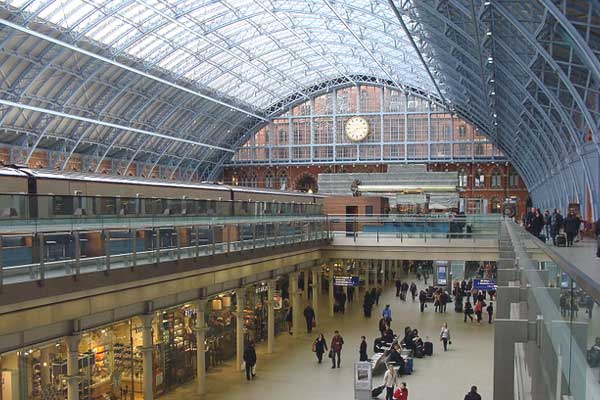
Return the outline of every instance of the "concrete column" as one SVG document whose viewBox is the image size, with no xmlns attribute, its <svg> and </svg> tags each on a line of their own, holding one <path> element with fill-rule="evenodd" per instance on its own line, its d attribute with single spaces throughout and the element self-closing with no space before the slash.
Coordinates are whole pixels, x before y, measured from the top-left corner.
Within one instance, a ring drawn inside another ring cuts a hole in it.
<svg viewBox="0 0 600 400">
<path fill-rule="evenodd" d="M 236 314 L 236 365 L 235 369 L 238 371 L 242 371 L 242 367 L 244 347 L 244 335 L 243 316 L 243 312 L 245 305 L 245 292 L 243 288 L 239 288 L 236 292 L 237 305 Z"/>
<path fill-rule="evenodd" d="M 520 319 L 496 319 L 494 323 L 495 324 L 494 345 L 494 381 L 493 389 L 494 399 L 513 400 L 514 396 L 514 371 L 515 349 L 515 343 L 525 343 L 528 339 L 528 321 Z"/>
<path fill-rule="evenodd" d="M 320 268 L 321 267 L 311 270 L 313 283 L 312 292 L 312 306 L 314 310 L 316 320 L 318 325 L 320 323 L 319 308 L 319 302 L 321 285 Z"/>
<path fill-rule="evenodd" d="M 366 263 L 365 270 L 365 292 L 368 292 L 370 289 L 370 275 L 371 275 L 370 271 L 371 267 L 371 261 L 367 261 Z"/>
<path fill-rule="evenodd" d="M 276 287 L 276 280 L 268 280 L 268 296 L 269 296 L 267 304 L 267 353 L 272 354 L 274 351 L 275 324 L 274 304 L 273 301 L 275 293 Z"/>
<path fill-rule="evenodd" d="M 142 357 L 143 379 L 143 390 L 144 400 L 153 400 L 154 393 L 153 392 L 153 347 L 152 328 L 153 314 L 145 314 L 141 316 L 142 322 Z"/>
<path fill-rule="evenodd" d="M 207 301 L 203 299 L 196 302 L 196 322 L 194 328 L 197 346 L 196 363 L 197 368 L 196 373 L 196 392 L 198 395 L 202 395 L 206 393 L 206 368 L 205 361 L 206 363 L 205 342 L 205 312 Z"/>
<path fill-rule="evenodd" d="M 47 387 L 45 386 L 51 383 L 50 374 L 52 366 L 52 361 L 50 358 L 50 352 L 49 348 L 44 348 L 40 350 L 41 355 L 40 359 L 41 365 L 41 377 L 42 387 Z"/>
<path fill-rule="evenodd" d="M 329 315 L 330 317 L 334 317 L 334 306 L 335 302 L 334 295 L 334 288 L 333 281 L 334 273 L 333 269 L 330 269 L 329 274 L 329 283 L 328 287 L 329 303 L 328 307 L 329 309 Z"/>
<path fill-rule="evenodd" d="M 304 289 L 302 293 L 302 298 L 304 302 L 308 303 L 309 295 L 308 297 L 309 292 L 308 287 L 309 289 L 309 270 L 304 270 L 303 273 L 304 285 Z"/>
<path fill-rule="evenodd" d="M 292 310 L 292 333 L 293 337 L 298 338 L 300 335 L 302 325 L 302 297 L 301 299 L 302 293 L 298 288 L 298 281 L 300 277 L 299 272 L 294 272 L 290 274 L 290 291 Z"/>
<path fill-rule="evenodd" d="M 79 366 L 78 362 L 79 356 L 79 344 L 81 339 L 81 335 L 73 335 L 65 338 L 67 346 L 67 396 L 68 400 L 79 400 L 79 383 L 80 379 L 79 374 Z"/>
</svg>

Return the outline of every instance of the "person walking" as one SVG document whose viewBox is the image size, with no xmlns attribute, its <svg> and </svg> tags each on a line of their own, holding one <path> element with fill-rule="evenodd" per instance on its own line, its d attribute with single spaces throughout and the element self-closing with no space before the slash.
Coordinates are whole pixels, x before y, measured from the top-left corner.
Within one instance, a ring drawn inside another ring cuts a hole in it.
<svg viewBox="0 0 600 400">
<path fill-rule="evenodd" d="M 491 301 L 490 303 L 487 307 L 486 310 L 488 314 L 488 323 L 491 324 L 492 324 L 493 315 L 494 311 L 493 304 Z"/>
<path fill-rule="evenodd" d="M 543 216 L 544 220 L 544 230 L 545 238 L 548 240 L 551 236 L 551 216 L 550 211 L 546 209 L 544 212 Z"/>
<path fill-rule="evenodd" d="M 368 361 L 367 346 L 366 338 L 365 336 L 361 336 L 361 341 L 359 349 L 359 361 Z"/>
<path fill-rule="evenodd" d="M 306 322 L 307 329 L 307 333 L 312 333 L 313 324 L 315 316 L 315 313 L 313 308 L 309 305 L 307 305 L 303 312 Z"/>
<path fill-rule="evenodd" d="M 394 400 L 408 400 L 408 391 L 406 382 L 402 382 L 400 387 L 395 390 L 394 395 Z"/>
<path fill-rule="evenodd" d="M 286 321 L 288 325 L 288 332 L 291 336 L 293 333 L 292 334 L 293 318 L 293 310 L 291 306 L 288 308 L 288 312 L 286 316 Z"/>
<path fill-rule="evenodd" d="M 554 211 L 551 216 L 550 221 L 550 231 L 553 243 L 556 247 L 556 238 L 560 232 L 561 227 L 562 229 L 563 222 L 563 218 L 558 209 L 554 209 Z"/>
<path fill-rule="evenodd" d="M 386 305 L 382 313 L 382 315 L 386 322 L 388 326 L 391 326 L 392 316 L 392 311 L 389 304 L 387 305 Z"/>
<path fill-rule="evenodd" d="M 450 341 L 450 331 L 446 322 L 444 324 L 441 329 L 440 334 L 440 341 L 441 339 L 443 345 L 444 351 L 447 351 L 447 347 Z"/>
<path fill-rule="evenodd" d="M 396 293 L 396 297 L 400 297 L 400 292 L 402 285 L 402 283 L 400 279 L 396 279 L 395 281 Z"/>
<path fill-rule="evenodd" d="M 257 358 L 253 342 L 250 342 L 247 346 L 245 350 L 243 355 L 243 359 L 245 363 L 246 376 L 247 380 L 252 380 L 255 376 L 254 368 L 256 364 Z"/>
<path fill-rule="evenodd" d="M 475 306 L 475 312 L 478 324 L 481 324 L 482 318 L 483 306 L 485 304 L 481 301 L 477 301 L 476 305 Z"/>
<path fill-rule="evenodd" d="M 471 322 L 473 322 L 473 315 L 472 317 L 473 312 L 473 308 L 468 298 L 464 306 L 464 320 L 465 324 L 467 322 L 467 318 L 470 318 Z"/>
<path fill-rule="evenodd" d="M 595 223 L 595 232 L 597 243 L 596 257 L 600 257 L 600 217 Z"/>
<path fill-rule="evenodd" d="M 381 334 L 381 337 L 383 337 L 388 328 L 388 324 L 384 316 L 379 321 L 378 328 Z"/>
<path fill-rule="evenodd" d="M 567 238 L 567 247 L 573 246 L 573 239 L 578 235 L 579 228 L 581 221 L 573 212 L 569 212 L 564 222 L 564 227 Z"/>
<path fill-rule="evenodd" d="M 481 396 L 477 393 L 477 386 L 472 386 L 470 391 L 465 395 L 464 400 L 481 400 Z"/>
<path fill-rule="evenodd" d="M 425 291 L 421 290 L 419 296 L 420 308 L 420 312 L 423 313 L 424 311 L 425 310 L 427 297 Z"/>
<path fill-rule="evenodd" d="M 387 369 L 385 373 L 383 378 L 383 382 L 385 386 L 386 392 L 386 400 L 394 400 L 393 398 L 394 392 L 394 388 L 396 384 L 397 378 L 397 374 L 393 367 L 394 366 L 390 363 L 387 364 Z"/>
<path fill-rule="evenodd" d="M 412 301 L 414 302 L 417 295 L 417 287 L 415 283 L 413 281 L 410 286 L 410 290 L 412 297 Z"/>
<path fill-rule="evenodd" d="M 321 332 L 313 343 L 313 350 L 316 354 L 318 362 L 320 365 L 322 362 L 323 354 L 328 350 L 326 340 Z"/>
<path fill-rule="evenodd" d="M 341 360 L 341 353 L 344 341 L 338 330 L 336 330 L 332 339 L 331 343 L 330 348 L 332 363 L 332 369 L 336 367 L 336 356 L 337 358 L 337 368 L 340 368 Z"/>
</svg>

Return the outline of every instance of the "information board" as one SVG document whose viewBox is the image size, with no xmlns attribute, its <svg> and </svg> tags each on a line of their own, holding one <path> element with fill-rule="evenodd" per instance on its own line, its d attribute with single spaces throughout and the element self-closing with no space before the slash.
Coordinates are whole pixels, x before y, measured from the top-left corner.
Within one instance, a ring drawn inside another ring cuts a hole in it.
<svg viewBox="0 0 600 400">
<path fill-rule="evenodd" d="M 371 391 L 372 387 L 372 368 L 370 362 L 355 362 L 355 371 L 354 380 L 355 390 L 364 390 Z"/>
<path fill-rule="evenodd" d="M 335 276 L 334 279 L 334 286 L 351 286 L 358 287 L 359 285 L 359 277 L 357 276 Z"/>
<path fill-rule="evenodd" d="M 448 262 L 446 261 L 436 261 L 437 273 L 437 284 L 440 285 L 446 285 L 447 283 L 448 266 Z"/>
<path fill-rule="evenodd" d="M 489 291 L 492 290 L 497 290 L 497 284 L 496 280 L 490 279 L 474 279 L 473 282 L 473 287 L 477 290 Z"/>
</svg>

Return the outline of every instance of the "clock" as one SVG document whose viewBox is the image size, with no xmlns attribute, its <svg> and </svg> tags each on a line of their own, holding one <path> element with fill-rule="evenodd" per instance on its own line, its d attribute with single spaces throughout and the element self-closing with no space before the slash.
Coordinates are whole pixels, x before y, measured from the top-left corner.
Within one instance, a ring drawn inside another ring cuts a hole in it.
<svg viewBox="0 0 600 400">
<path fill-rule="evenodd" d="M 369 132 L 369 125 L 367 119 L 360 117 L 356 116 L 351 118 L 346 122 L 345 127 L 345 132 L 346 136 L 350 141 L 355 142 L 359 142 L 364 140 L 368 136 Z"/>
</svg>

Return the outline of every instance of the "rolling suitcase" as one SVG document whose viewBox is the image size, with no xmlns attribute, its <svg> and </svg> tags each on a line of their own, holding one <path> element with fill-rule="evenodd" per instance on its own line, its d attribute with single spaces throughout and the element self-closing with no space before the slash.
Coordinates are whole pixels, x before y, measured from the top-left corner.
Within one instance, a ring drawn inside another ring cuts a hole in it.
<svg viewBox="0 0 600 400">
<path fill-rule="evenodd" d="M 405 361 L 403 369 L 403 373 L 408 375 L 412 374 L 413 370 L 414 359 L 412 357 L 408 357 L 403 360 Z"/>
<path fill-rule="evenodd" d="M 564 234 L 560 234 L 556 236 L 556 246 L 559 247 L 566 247 L 566 235 Z"/>
<path fill-rule="evenodd" d="M 376 398 L 379 397 L 384 390 L 385 389 L 385 385 L 383 385 L 378 387 L 377 387 L 372 390 L 372 398 Z"/>
<path fill-rule="evenodd" d="M 424 355 L 428 356 L 432 356 L 433 352 L 433 343 L 431 342 L 425 342 L 424 345 Z"/>
</svg>

